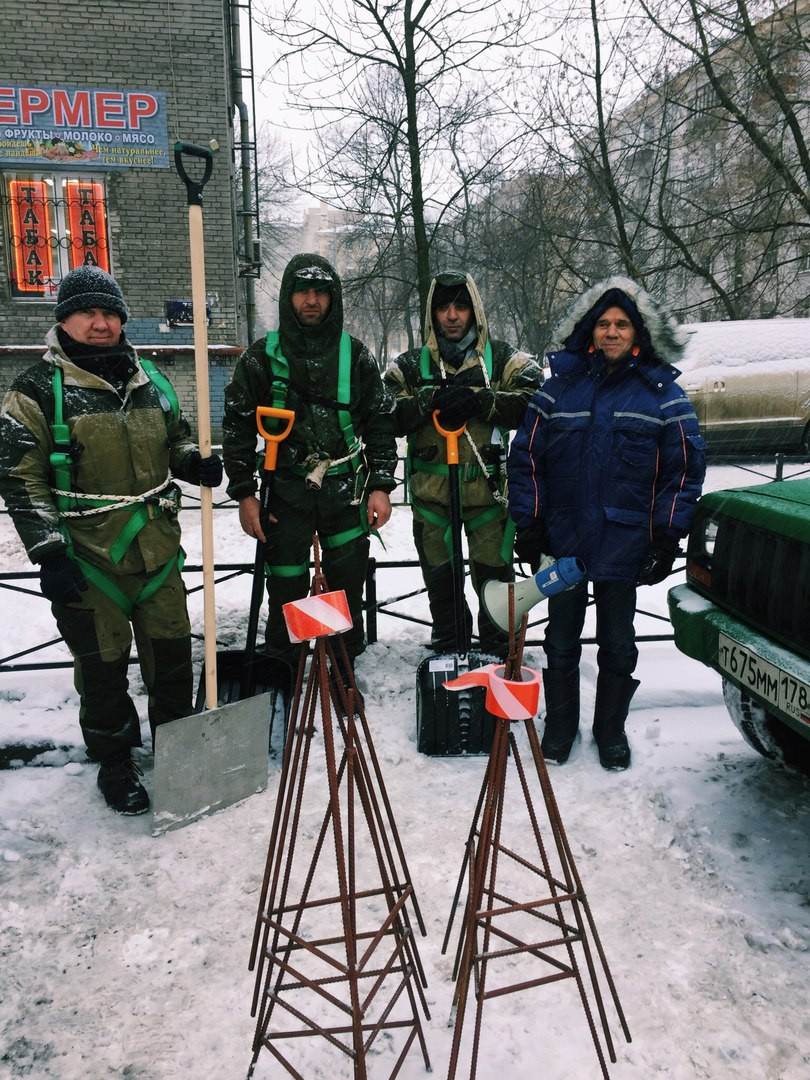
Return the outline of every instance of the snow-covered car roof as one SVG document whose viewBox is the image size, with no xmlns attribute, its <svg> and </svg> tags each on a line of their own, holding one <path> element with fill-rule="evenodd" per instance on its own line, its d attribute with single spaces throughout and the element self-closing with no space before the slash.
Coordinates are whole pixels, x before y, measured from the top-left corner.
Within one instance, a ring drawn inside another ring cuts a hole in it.
<svg viewBox="0 0 810 1080">
<path fill-rule="evenodd" d="M 721 364 L 726 367 L 736 367 L 768 361 L 802 361 L 810 365 L 810 318 L 785 318 L 779 319 L 745 320 L 683 324 L 689 337 L 684 354 L 676 366 L 684 372 L 712 364 Z"/>
</svg>

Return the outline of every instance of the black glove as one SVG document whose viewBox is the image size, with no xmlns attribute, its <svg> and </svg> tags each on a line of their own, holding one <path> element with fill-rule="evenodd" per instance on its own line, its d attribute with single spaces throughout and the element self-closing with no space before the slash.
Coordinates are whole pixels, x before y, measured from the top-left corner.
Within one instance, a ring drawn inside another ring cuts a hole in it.
<svg viewBox="0 0 810 1080">
<path fill-rule="evenodd" d="M 654 535 L 637 576 L 637 585 L 654 585 L 666 579 L 672 569 L 675 558 L 679 551 L 678 542 L 663 534 Z"/>
<path fill-rule="evenodd" d="M 486 411 L 488 403 L 487 396 L 484 391 L 477 391 L 468 386 L 451 384 L 438 388 L 433 397 L 433 409 L 439 409 L 439 423 L 446 430 L 456 430 L 460 428 L 470 419 L 481 415 Z"/>
<path fill-rule="evenodd" d="M 542 522 L 536 522 L 530 526 L 517 532 L 514 544 L 514 552 L 520 562 L 528 563 L 533 573 L 537 571 L 543 554 L 550 554 L 548 538 L 545 526 Z"/>
<path fill-rule="evenodd" d="M 87 582 L 78 564 L 65 553 L 61 553 L 42 560 L 40 568 L 40 585 L 42 594 L 51 602 L 61 604 L 78 603 L 81 599 L 81 592 L 86 591 L 88 587 Z"/>
<path fill-rule="evenodd" d="M 215 453 L 203 459 L 199 450 L 194 450 L 187 459 L 187 476 L 190 483 L 208 487 L 217 487 L 221 483 L 223 475 L 223 466 L 222 459 Z"/>
</svg>

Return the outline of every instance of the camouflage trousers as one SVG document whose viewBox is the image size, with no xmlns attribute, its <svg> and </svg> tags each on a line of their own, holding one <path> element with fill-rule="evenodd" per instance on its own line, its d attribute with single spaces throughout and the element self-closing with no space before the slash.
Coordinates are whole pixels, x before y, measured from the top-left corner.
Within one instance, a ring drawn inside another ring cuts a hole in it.
<svg viewBox="0 0 810 1080">
<path fill-rule="evenodd" d="M 141 603 L 136 603 L 130 615 L 91 582 L 78 604 L 51 605 L 58 627 L 74 659 L 74 683 L 80 697 L 80 725 L 89 757 L 100 762 L 141 744 L 140 721 L 129 692 L 128 667 L 134 635 L 143 682 L 148 693 L 148 713 L 152 734 L 158 725 L 191 713 L 193 692 L 190 627 L 184 586 L 177 566 L 156 593 Z M 114 578 L 116 586 L 134 603 L 151 576 L 134 574 Z"/>
</svg>

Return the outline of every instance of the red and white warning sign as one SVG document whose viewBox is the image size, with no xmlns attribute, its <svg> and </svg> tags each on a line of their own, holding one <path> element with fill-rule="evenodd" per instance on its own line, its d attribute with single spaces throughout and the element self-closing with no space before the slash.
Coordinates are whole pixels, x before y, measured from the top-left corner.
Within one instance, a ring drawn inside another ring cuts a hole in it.
<svg viewBox="0 0 810 1080">
<path fill-rule="evenodd" d="M 282 609 L 291 642 L 296 643 L 325 636 L 333 636 L 344 632 L 352 626 L 346 595 L 343 589 L 309 596 L 284 604 Z"/>
<path fill-rule="evenodd" d="M 497 717 L 510 720 L 531 720 L 537 715 L 539 701 L 540 679 L 538 672 L 526 667 L 521 668 L 521 681 L 507 680 L 503 678 L 504 666 L 499 664 L 492 664 L 471 671 L 443 684 L 449 690 L 459 691 L 468 686 L 475 685 L 486 687 L 485 707 L 488 712 Z"/>
</svg>

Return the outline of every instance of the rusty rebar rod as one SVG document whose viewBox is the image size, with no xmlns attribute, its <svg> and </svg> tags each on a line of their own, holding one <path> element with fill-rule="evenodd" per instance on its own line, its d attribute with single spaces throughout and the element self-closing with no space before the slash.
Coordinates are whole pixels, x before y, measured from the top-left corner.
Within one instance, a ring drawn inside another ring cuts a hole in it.
<svg viewBox="0 0 810 1080">
<path fill-rule="evenodd" d="M 251 969 L 256 968 L 252 1012 L 257 1018 L 249 1078 L 264 1047 L 293 1076 L 300 1075 L 283 1041 L 317 1037 L 352 1060 L 356 1080 L 367 1080 L 366 1056 L 379 1036 L 403 1031 L 405 1040 L 389 1078 L 395 1077 L 417 1038 L 426 1068 L 431 1068 L 419 1012 L 429 1016 L 424 990 L 426 984 L 408 910 L 411 906 L 418 926 L 424 928 L 400 840 L 344 642 L 317 637 L 307 673 L 302 649 L 250 958 Z M 311 796 L 319 783 L 309 763 L 314 744 L 323 746 L 327 806 L 314 833 L 303 833 Z M 327 591 L 316 552 L 316 569 L 312 594 Z M 330 933 L 313 936 L 314 918 L 320 930 L 331 919 Z M 335 881 L 336 890 L 321 896 L 327 880 Z M 341 670 L 349 675 L 345 687 L 338 676 Z M 358 851 L 366 855 L 361 873 Z M 326 858 L 330 847 L 335 861 Z"/>
<path fill-rule="evenodd" d="M 456 986 L 450 1018 L 454 1028 L 447 1080 L 466 1075 L 474 1080 L 485 1026 L 484 1005 L 489 998 L 520 992 L 568 979 L 574 980 L 603 1079 L 609 1080 L 601 1034 L 611 1062 L 616 1060 L 600 983 L 600 966 L 626 1040 L 632 1040 L 587 898 L 578 874 L 547 772 L 533 720 L 513 721 L 499 718 L 485 776 L 464 853 L 459 881 L 450 915 L 443 950 L 447 945 L 463 878 L 468 877 L 468 890 L 454 969 Z M 530 822 L 529 834 L 540 860 L 524 856 L 503 843 L 506 779 L 510 761 L 514 763 L 518 785 Z M 554 872 L 532 798 L 528 775 L 511 725 L 523 722 L 545 809 L 560 870 Z M 532 894 L 530 900 L 519 899 L 498 888 L 501 856 L 528 877 L 528 888 L 545 887 L 545 895 Z M 488 988 L 498 961 L 525 957 L 530 969 L 521 968 L 522 979 Z M 549 927 L 553 934 L 540 939 L 508 930 L 498 921 L 518 916 Z M 468 1074 L 461 1063 L 463 1033 L 471 985 L 476 1004 L 471 1036 Z M 519 673 L 526 618 L 517 643 L 510 641 L 509 670 Z M 599 1018 L 598 1028 L 593 1015 L 592 1001 Z M 531 964 L 539 965 L 531 975 Z"/>
</svg>

